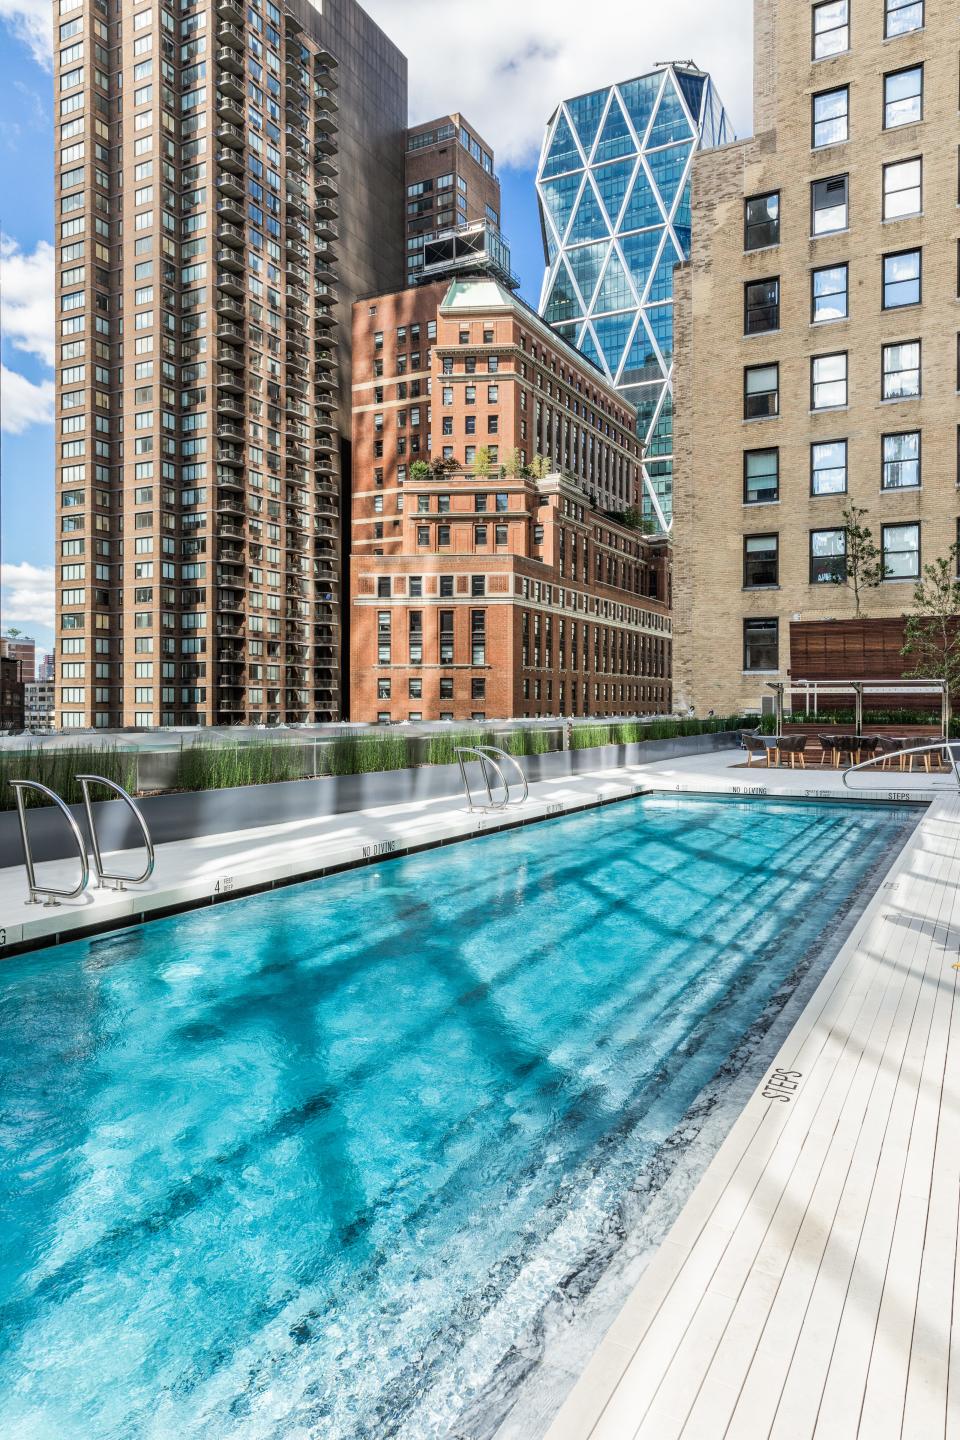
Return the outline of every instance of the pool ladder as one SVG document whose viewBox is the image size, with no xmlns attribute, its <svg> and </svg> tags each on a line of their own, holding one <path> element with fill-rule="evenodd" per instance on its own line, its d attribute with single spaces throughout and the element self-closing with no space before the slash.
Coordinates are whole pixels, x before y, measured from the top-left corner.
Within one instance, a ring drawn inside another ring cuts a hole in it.
<svg viewBox="0 0 960 1440">
<path fill-rule="evenodd" d="M 15 793 L 20 833 L 27 875 L 29 896 L 24 903 L 29 905 L 41 903 L 40 896 L 46 896 L 45 907 L 58 907 L 61 901 L 77 898 L 87 889 L 90 877 L 90 868 L 85 840 L 74 816 L 64 800 L 53 790 L 37 781 L 13 778 L 10 783 Z M 150 879 L 155 866 L 155 850 L 150 832 L 142 813 L 128 792 L 117 783 L 105 777 L 93 775 L 78 775 L 91 841 L 98 888 L 109 888 L 109 881 L 118 892 L 124 890 L 128 884 L 141 884 Z M 24 792 L 30 790 L 40 793 L 61 810 L 70 829 L 80 860 L 80 877 L 76 886 L 69 890 L 38 884 L 28 830 Z M 107 871 L 104 867 L 90 793 L 92 784 L 106 787 L 125 803 L 132 813 L 140 829 L 146 853 L 146 865 L 140 874 L 132 875 Z"/>
<path fill-rule="evenodd" d="M 494 746 L 457 747 L 454 752 L 458 761 L 468 807 L 471 812 L 479 811 L 483 813 L 506 810 L 509 804 L 522 805 L 529 799 L 528 783 L 522 768 L 515 757 Z M 479 761 L 487 797 L 487 806 L 475 803 L 466 768 L 471 761 Z M 518 800 L 511 800 L 511 788 L 502 768 L 505 763 L 513 768 L 519 777 L 523 793 Z M 494 778 L 494 786 L 499 784 L 503 791 L 503 799 L 495 799 L 491 782 L 491 771 Z"/>
<path fill-rule="evenodd" d="M 960 741 L 941 740 L 933 742 L 876 755 L 844 770 L 841 777 L 844 787 L 857 793 L 857 787 L 853 787 L 848 784 L 848 777 L 852 774 L 879 764 L 896 761 L 902 756 L 928 756 L 936 753 L 945 754 L 951 768 L 959 791 L 960 789 Z M 943 786 L 931 786 L 932 789 L 943 789 L 949 787 Z M 871 787 L 865 787 L 868 794 Z"/>
</svg>

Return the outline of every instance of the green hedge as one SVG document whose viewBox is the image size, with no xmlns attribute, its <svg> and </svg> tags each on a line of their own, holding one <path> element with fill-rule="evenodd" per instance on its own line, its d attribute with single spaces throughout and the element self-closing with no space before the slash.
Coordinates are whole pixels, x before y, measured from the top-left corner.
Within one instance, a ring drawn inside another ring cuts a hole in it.
<svg viewBox="0 0 960 1440">
<path fill-rule="evenodd" d="M 82 803 L 82 790 L 76 778 L 78 774 L 97 774 L 112 780 L 127 789 L 135 789 L 137 782 L 137 763 L 135 753 L 114 746 L 54 747 L 46 748 L 38 746 L 15 752 L 0 752 L 0 809 L 14 809 L 16 804 L 15 792 L 8 782 L 12 779 L 25 779 L 38 781 L 57 793 L 69 804 Z M 26 791 L 24 795 L 27 806 L 46 805 L 47 800 L 36 792 Z M 96 798 L 106 798 L 106 792 L 96 791 Z"/>
<path fill-rule="evenodd" d="M 579 750 L 606 745 L 618 745 L 732 731 L 742 728 L 753 728 L 755 722 L 737 715 L 701 719 L 634 721 L 609 724 L 583 724 L 572 727 L 571 748 Z"/>
</svg>

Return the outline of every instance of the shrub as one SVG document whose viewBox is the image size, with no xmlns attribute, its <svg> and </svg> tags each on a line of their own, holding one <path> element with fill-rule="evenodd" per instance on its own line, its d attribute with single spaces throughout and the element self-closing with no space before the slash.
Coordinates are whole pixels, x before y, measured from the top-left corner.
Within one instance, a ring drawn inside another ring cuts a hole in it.
<svg viewBox="0 0 960 1440">
<path fill-rule="evenodd" d="M 11 809 L 16 805 L 15 792 L 8 782 L 12 779 L 26 779 L 38 781 L 56 792 L 69 804 L 82 803 L 82 792 L 75 776 L 86 773 L 105 776 L 133 793 L 137 788 L 137 760 L 135 752 L 123 750 L 115 746 L 37 746 L 14 752 L 0 752 L 0 808 Z M 24 796 L 27 806 L 47 805 L 47 799 L 36 792 L 26 791 Z M 103 798 L 104 792 L 97 791 L 97 798 Z"/>
</svg>

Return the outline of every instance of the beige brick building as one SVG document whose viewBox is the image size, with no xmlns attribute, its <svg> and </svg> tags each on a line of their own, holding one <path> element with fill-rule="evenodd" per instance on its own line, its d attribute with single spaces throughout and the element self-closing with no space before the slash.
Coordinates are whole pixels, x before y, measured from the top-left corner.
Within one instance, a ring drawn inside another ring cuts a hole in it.
<svg viewBox="0 0 960 1440">
<path fill-rule="evenodd" d="M 838 673 L 870 677 L 880 651 L 870 635 L 886 634 L 886 676 L 900 657 L 888 636 L 910 604 L 915 578 L 925 563 L 948 553 L 958 536 L 958 140 L 958 32 L 955 0 L 755 0 L 755 138 L 696 155 L 693 171 L 693 245 L 690 263 L 676 272 L 675 680 L 678 703 L 721 711 L 759 707 L 771 679 L 809 679 L 817 644 Z M 864 595 L 859 625 L 846 574 L 844 509 L 859 507 L 882 553 L 886 579 Z"/>
</svg>

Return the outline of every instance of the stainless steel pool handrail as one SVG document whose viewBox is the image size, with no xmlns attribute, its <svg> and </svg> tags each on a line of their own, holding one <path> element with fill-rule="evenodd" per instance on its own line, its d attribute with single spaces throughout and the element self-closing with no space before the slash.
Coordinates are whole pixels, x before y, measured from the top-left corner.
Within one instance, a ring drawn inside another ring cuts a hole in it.
<svg viewBox="0 0 960 1440">
<path fill-rule="evenodd" d="M 44 903 L 45 907 L 58 907 L 61 899 L 75 899 L 87 888 L 89 880 L 89 866 L 85 841 L 76 822 L 67 805 L 57 793 L 39 782 L 25 779 L 11 779 L 9 783 L 15 792 L 20 833 L 24 852 L 24 861 L 28 879 L 29 897 L 25 904 L 40 904 L 39 896 L 44 895 L 49 897 Z M 73 890 L 66 890 L 37 884 L 26 819 L 23 791 L 28 789 L 35 790 L 59 807 L 66 819 L 77 845 L 81 866 L 80 882 Z"/>
<path fill-rule="evenodd" d="M 457 747 L 454 752 L 457 757 L 469 810 L 505 810 L 509 802 L 510 788 L 505 776 L 496 761 L 481 749 L 476 747 Z M 466 759 L 469 755 L 479 761 L 488 798 L 488 807 L 475 805 L 466 770 Z M 504 791 L 504 798 L 500 801 L 494 800 L 491 788 L 488 767 L 493 770 Z"/>
<path fill-rule="evenodd" d="M 150 878 L 155 866 L 155 853 L 151 835 L 143 814 L 127 791 L 115 781 L 102 776 L 84 774 L 76 777 L 82 788 L 83 799 L 92 846 L 95 866 L 98 879 L 98 888 L 106 888 L 105 881 L 115 881 L 115 889 L 122 892 L 127 884 L 143 884 Z M 142 873 L 137 875 L 111 873 L 104 870 L 96 825 L 92 809 L 89 788 L 91 784 L 101 785 L 113 791 L 129 808 L 138 824 L 142 835 L 147 857 L 146 867 Z"/>
<path fill-rule="evenodd" d="M 954 750 L 960 751 L 960 741 L 941 740 L 919 746 L 890 751 L 872 756 L 868 759 L 845 769 L 841 777 L 845 788 L 850 789 L 857 794 L 856 787 L 850 787 L 847 782 L 847 777 L 853 773 L 887 761 L 895 760 L 901 756 L 930 754 L 946 752 L 952 767 L 958 790 L 960 790 L 960 760 Z"/>
<path fill-rule="evenodd" d="M 499 762 L 506 761 L 512 766 L 519 776 L 523 789 L 523 794 L 517 802 L 511 802 L 508 794 L 508 803 L 514 803 L 521 805 L 529 799 L 529 789 L 526 776 L 516 757 L 497 747 L 487 744 L 476 747 L 491 758 L 496 757 Z"/>
</svg>

